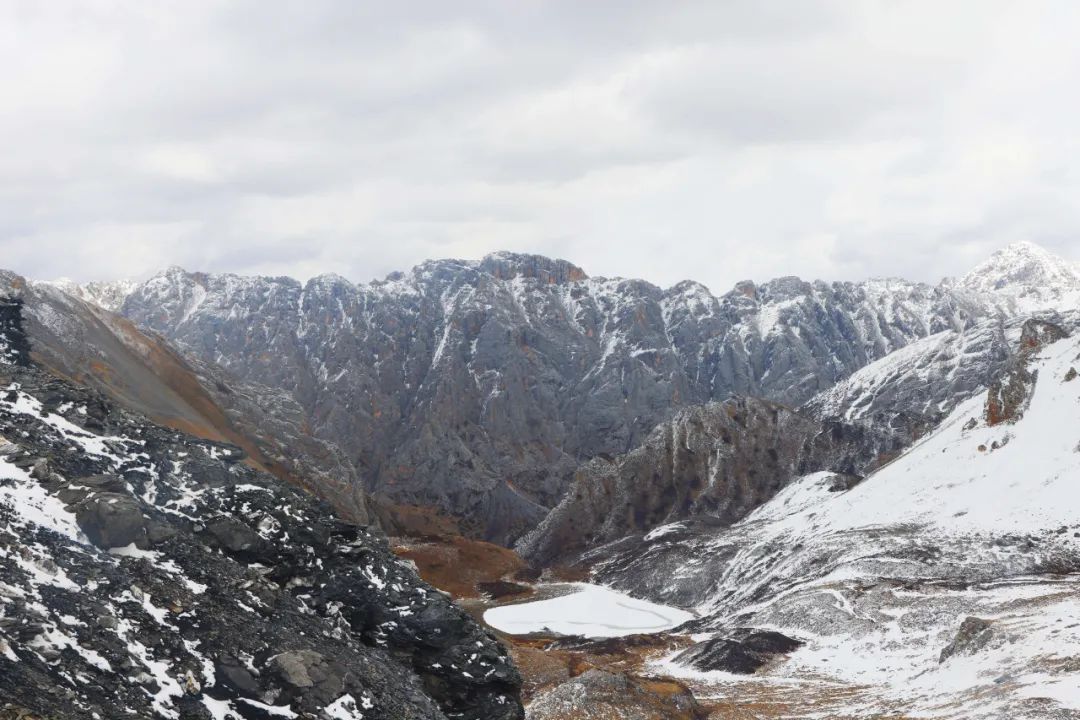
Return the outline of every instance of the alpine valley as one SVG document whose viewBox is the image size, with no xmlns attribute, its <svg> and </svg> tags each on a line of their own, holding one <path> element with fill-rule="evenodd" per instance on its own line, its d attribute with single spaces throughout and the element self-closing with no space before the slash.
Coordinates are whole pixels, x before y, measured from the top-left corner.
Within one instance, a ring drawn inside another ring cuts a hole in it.
<svg viewBox="0 0 1080 720">
<path fill-rule="evenodd" d="M 476 261 L 438 260 L 365 285 L 331 274 L 308 279 L 214 275 L 171 267 L 143 282 L 34 281 L 0 272 L 0 718 L 352 719 L 605 720 L 768 718 L 1080 718 L 1080 266 L 1028 242 L 997 251 L 965 276 L 930 285 L 902 280 L 741 282 L 720 297 L 691 280 L 663 289 L 642 280 L 595 278 L 568 261 L 500 252 Z"/>
</svg>

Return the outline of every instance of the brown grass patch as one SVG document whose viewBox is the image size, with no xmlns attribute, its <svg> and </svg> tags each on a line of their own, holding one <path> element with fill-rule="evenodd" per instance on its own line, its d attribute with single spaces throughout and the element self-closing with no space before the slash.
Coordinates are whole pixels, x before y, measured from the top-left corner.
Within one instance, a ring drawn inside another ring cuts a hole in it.
<svg viewBox="0 0 1080 720">
<path fill-rule="evenodd" d="M 481 598 L 484 594 L 477 586 L 482 583 L 495 583 L 525 567 L 524 561 L 512 550 L 494 544 L 450 535 L 420 540 L 402 539 L 395 544 L 394 551 L 398 556 L 411 560 L 416 564 L 420 576 L 426 581 L 457 598 Z"/>
</svg>

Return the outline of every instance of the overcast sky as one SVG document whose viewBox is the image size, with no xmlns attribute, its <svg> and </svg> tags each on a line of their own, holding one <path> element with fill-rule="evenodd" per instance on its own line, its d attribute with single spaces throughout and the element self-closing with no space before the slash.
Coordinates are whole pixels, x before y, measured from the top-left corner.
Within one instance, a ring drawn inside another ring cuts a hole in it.
<svg viewBox="0 0 1080 720">
<path fill-rule="evenodd" d="M 364 2 L 360 0 L 275 2 L 0 0 L 0 265 L 37 278 L 143 277 L 171 263 L 202 270 L 308 276 L 331 271 L 362 282 L 434 257 L 476 258 L 500 248 L 566 257 L 595 275 L 642 277 L 662 285 L 693 277 L 720 293 L 737 280 L 790 274 L 834 280 L 894 275 L 932 281 L 964 270 L 1003 244 L 1025 239 L 1080 260 L 1080 79 L 1080 3 L 961 2 L 503 1 Z"/>
</svg>

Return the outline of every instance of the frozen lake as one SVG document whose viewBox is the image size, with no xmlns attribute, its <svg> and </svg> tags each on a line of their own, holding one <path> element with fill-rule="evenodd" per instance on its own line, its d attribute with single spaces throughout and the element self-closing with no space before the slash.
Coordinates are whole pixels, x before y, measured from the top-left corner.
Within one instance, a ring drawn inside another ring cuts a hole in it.
<svg viewBox="0 0 1080 720">
<path fill-rule="evenodd" d="M 685 611 L 636 599 L 605 587 L 584 583 L 571 583 L 564 586 L 569 592 L 554 598 L 504 606 L 486 610 L 483 618 L 490 626 L 509 634 L 518 635 L 536 632 L 548 632 L 563 635 L 579 635 L 595 638 L 615 637 L 639 633 L 653 633 L 669 629 L 694 618 L 693 614 Z"/>
</svg>

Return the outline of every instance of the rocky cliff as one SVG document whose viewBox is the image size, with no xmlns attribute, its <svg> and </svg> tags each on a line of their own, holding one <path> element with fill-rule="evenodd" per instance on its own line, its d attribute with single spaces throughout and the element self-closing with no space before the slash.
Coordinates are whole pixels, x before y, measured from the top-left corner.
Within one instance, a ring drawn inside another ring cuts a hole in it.
<svg viewBox="0 0 1080 720">
<path fill-rule="evenodd" d="M 579 468 L 570 491 L 542 523 L 515 546 L 525 558 L 538 565 L 574 558 L 584 550 L 627 536 L 644 533 L 664 524 L 704 515 L 715 526 L 731 525 L 768 500 L 795 477 L 826 469 L 856 479 L 904 446 L 886 430 L 834 421 L 821 422 L 784 406 L 751 398 L 739 398 L 680 410 L 673 419 L 660 425 L 640 447 L 616 458 L 597 458 Z"/>
</svg>

